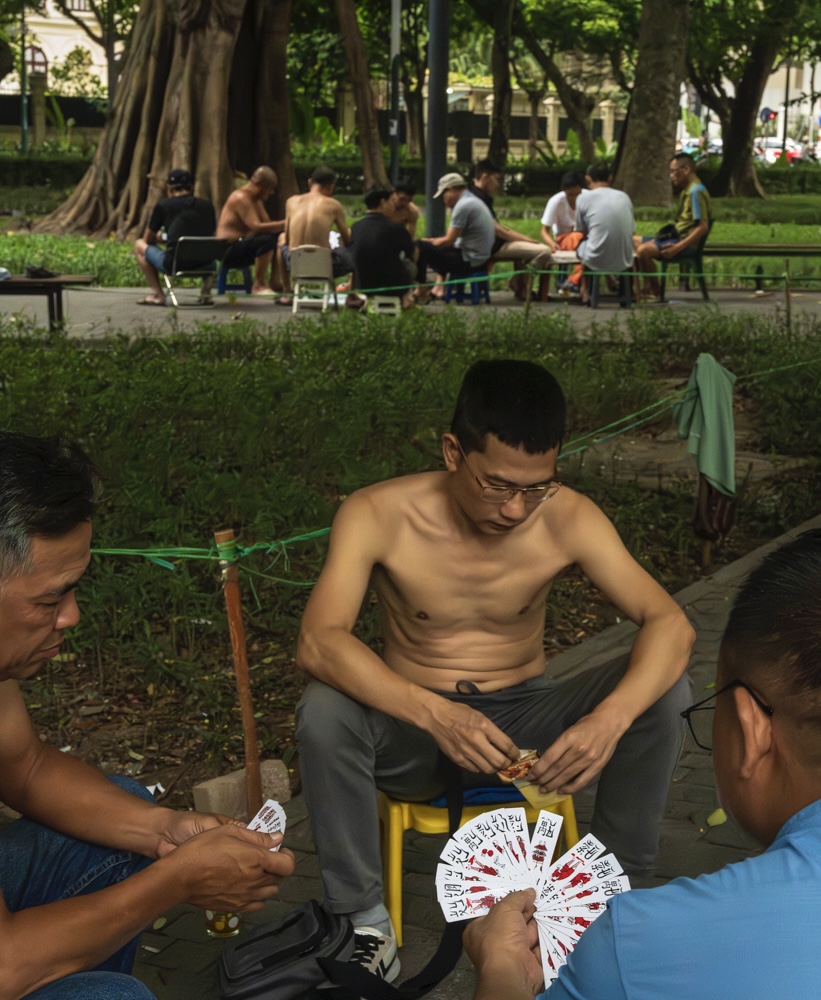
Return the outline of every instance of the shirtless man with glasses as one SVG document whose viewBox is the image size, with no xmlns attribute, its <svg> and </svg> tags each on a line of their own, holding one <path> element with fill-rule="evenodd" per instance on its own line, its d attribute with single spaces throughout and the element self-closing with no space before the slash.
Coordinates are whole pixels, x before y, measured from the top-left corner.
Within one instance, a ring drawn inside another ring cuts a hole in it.
<svg viewBox="0 0 821 1000">
<path fill-rule="evenodd" d="M 297 710 L 303 782 L 330 910 L 349 915 L 359 933 L 358 961 L 391 980 L 398 971 L 395 942 L 383 898 L 375 787 L 397 797 L 421 800 L 443 793 L 443 758 L 472 773 L 491 774 L 517 759 L 519 748 L 536 748 L 541 756 L 529 774 L 543 791 L 575 792 L 599 779 L 593 830 L 632 874 L 652 872 L 666 795 L 683 736 L 682 710 L 690 699 L 684 676 L 694 633 L 678 606 L 628 553 L 610 521 L 592 501 L 557 481 L 557 461 L 565 426 L 565 398 L 556 380 L 542 366 L 522 361 L 477 361 L 464 378 L 451 428 L 442 438 L 445 469 L 393 479 L 357 491 L 341 506 L 332 530 L 327 560 L 304 613 L 296 662 L 313 677 Z M 574 563 L 640 628 L 629 659 L 566 680 L 545 676 L 545 603 L 555 576 Z M 377 593 L 385 645 L 380 656 L 352 634 L 368 589 Z"/>
</svg>

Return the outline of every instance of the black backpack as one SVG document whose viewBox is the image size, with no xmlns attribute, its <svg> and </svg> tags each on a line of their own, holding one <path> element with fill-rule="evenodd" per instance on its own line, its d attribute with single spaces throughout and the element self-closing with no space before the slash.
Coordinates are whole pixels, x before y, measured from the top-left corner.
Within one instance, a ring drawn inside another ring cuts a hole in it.
<svg viewBox="0 0 821 1000">
<path fill-rule="evenodd" d="M 274 923 L 260 928 L 247 937 L 228 943 L 224 949 L 219 967 L 220 991 L 225 1000 L 294 1000 L 304 996 L 326 981 L 326 975 L 319 963 L 321 957 L 346 962 L 354 952 L 354 929 L 347 917 L 330 914 L 316 900 L 309 900 Z"/>
<path fill-rule="evenodd" d="M 397 987 L 349 962 L 355 947 L 353 926 L 347 917 L 329 913 L 316 900 L 309 900 L 275 923 L 261 928 L 245 938 L 230 942 L 225 946 L 219 968 L 220 990 L 224 1000 L 365 1000 L 413 1000 L 424 995 L 454 969 L 462 950 L 462 935 L 468 920 L 448 923 L 436 952 L 427 965 L 418 974 Z M 444 760 L 450 833 L 458 829 L 463 803 L 460 771 L 452 762 Z"/>
</svg>

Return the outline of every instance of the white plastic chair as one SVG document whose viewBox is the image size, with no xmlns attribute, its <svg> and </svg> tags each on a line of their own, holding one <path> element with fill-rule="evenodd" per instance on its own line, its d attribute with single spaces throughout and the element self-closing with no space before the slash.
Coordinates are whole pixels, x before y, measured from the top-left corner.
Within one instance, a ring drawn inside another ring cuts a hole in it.
<svg viewBox="0 0 821 1000">
<path fill-rule="evenodd" d="M 304 245 L 292 249 L 290 253 L 290 274 L 293 287 L 293 300 L 292 313 L 296 314 L 300 306 L 314 305 L 321 303 L 322 312 L 327 311 L 329 300 L 333 300 L 334 307 L 338 312 L 338 305 L 334 288 L 333 264 L 331 248 L 309 245 Z"/>
</svg>

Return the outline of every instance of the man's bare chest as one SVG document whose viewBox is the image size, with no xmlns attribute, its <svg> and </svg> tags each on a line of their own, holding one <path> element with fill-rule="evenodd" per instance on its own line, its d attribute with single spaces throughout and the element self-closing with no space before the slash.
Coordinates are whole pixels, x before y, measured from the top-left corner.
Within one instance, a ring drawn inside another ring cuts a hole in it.
<svg viewBox="0 0 821 1000">
<path fill-rule="evenodd" d="M 388 613 L 397 618 L 422 619 L 443 625 L 521 621 L 521 616 L 541 611 L 552 580 L 562 567 L 559 557 L 532 551 L 526 546 L 499 547 L 485 551 L 441 541 L 433 545 L 418 542 L 411 547 L 398 549 L 373 572 L 372 584 Z"/>
</svg>

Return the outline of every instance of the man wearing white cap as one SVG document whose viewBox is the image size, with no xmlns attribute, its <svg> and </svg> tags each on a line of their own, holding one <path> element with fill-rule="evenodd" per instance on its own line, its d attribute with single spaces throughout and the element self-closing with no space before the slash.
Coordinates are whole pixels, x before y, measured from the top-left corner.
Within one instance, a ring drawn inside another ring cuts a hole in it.
<svg viewBox="0 0 821 1000">
<path fill-rule="evenodd" d="M 417 281 L 422 287 L 427 283 L 428 266 L 438 274 L 461 276 L 467 274 L 486 263 L 491 256 L 495 235 L 494 221 L 491 213 L 481 200 L 468 191 L 465 179 L 459 173 L 449 173 L 440 177 L 434 198 L 442 197 L 444 203 L 452 212 L 449 228 L 444 236 L 418 240 L 419 251 Z M 430 298 L 430 290 L 423 287 L 417 292 L 417 299 L 424 302 Z"/>
</svg>

